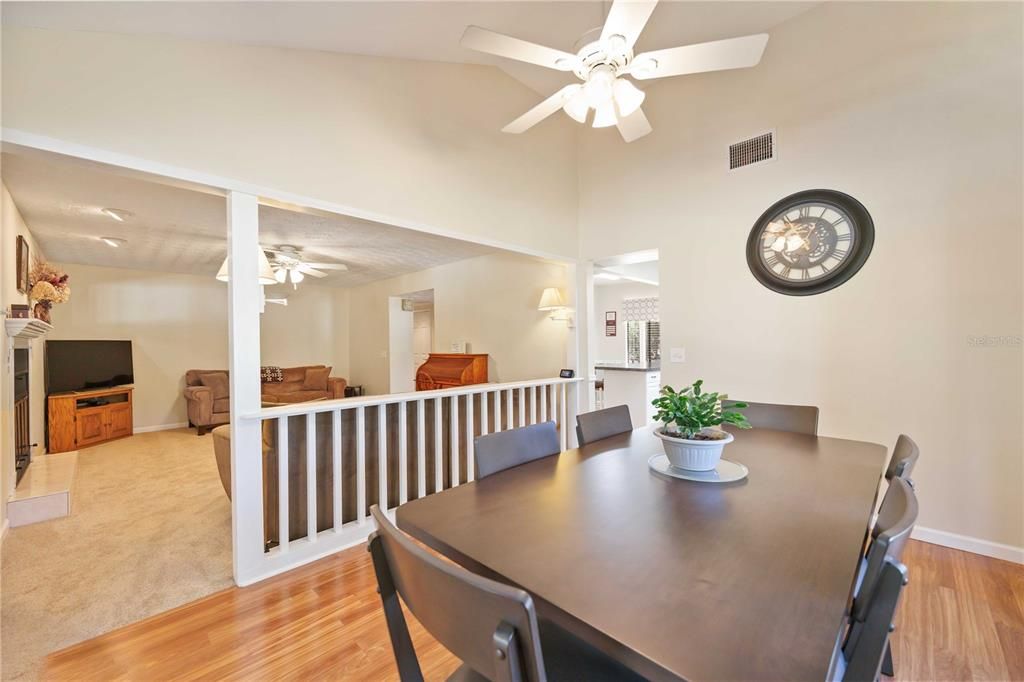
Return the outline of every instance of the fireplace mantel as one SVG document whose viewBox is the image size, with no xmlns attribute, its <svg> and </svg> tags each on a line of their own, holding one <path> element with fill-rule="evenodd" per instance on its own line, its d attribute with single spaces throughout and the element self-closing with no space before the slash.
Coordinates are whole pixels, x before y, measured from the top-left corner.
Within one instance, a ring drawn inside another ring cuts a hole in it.
<svg viewBox="0 0 1024 682">
<path fill-rule="evenodd" d="M 42 337 L 48 333 L 53 329 L 52 325 L 35 318 L 7 318 L 5 321 L 5 328 L 7 335 L 12 338 L 28 340 Z"/>
</svg>

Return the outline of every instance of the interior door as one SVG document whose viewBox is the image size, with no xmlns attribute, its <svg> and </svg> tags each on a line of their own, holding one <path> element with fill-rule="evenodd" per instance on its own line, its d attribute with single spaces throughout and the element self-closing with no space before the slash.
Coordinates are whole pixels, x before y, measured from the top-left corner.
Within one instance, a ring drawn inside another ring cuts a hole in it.
<svg viewBox="0 0 1024 682">
<path fill-rule="evenodd" d="M 79 411 L 76 416 L 77 444 L 79 447 L 107 439 L 107 432 L 106 409 L 96 409 L 91 411 Z"/>
</svg>

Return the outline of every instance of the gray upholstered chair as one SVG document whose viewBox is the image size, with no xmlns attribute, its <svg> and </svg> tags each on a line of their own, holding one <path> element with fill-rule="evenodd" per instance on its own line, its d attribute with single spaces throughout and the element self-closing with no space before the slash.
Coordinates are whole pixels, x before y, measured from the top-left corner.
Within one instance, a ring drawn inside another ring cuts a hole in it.
<svg viewBox="0 0 1024 682">
<path fill-rule="evenodd" d="M 369 546 L 401 682 L 423 682 L 422 674 L 400 604 L 399 598 L 429 633 L 446 648 L 463 661 L 463 665 L 448 679 L 463 682 L 483 682 L 487 680 L 541 682 L 545 680 L 634 680 L 639 678 L 618 663 L 552 625 L 539 626 L 532 597 L 523 590 L 479 576 L 453 563 L 444 561 L 418 545 L 392 524 L 375 504 L 370 510 L 378 529 L 369 537 Z"/>
<path fill-rule="evenodd" d="M 740 410 L 753 427 L 792 432 L 810 435 L 816 435 L 819 412 L 819 408 L 815 406 L 805 406 L 762 403 L 734 400 L 725 400 L 721 403 L 724 410 L 739 402 L 747 403 L 747 407 Z M 728 425 L 723 425 L 728 430 L 735 428 Z"/>
<path fill-rule="evenodd" d="M 476 478 L 481 479 L 506 469 L 537 459 L 557 454 L 561 451 L 560 444 L 554 421 L 550 421 L 505 431 L 474 438 L 475 467 Z"/>
<path fill-rule="evenodd" d="M 851 621 L 851 634 L 855 633 L 863 626 L 874 592 L 877 588 L 886 561 L 900 562 L 903 550 L 913 531 L 918 515 L 918 503 L 913 489 L 907 480 L 895 477 L 891 482 L 882 503 L 876 523 L 872 531 L 872 538 L 865 556 L 861 561 L 854 589 L 854 598 Z M 893 669 L 891 653 L 886 649 L 882 671 L 891 676 Z"/>
<path fill-rule="evenodd" d="M 907 435 L 901 433 L 896 443 L 884 477 L 891 481 L 895 476 L 910 481 L 910 476 L 919 456 L 919 449 L 916 443 Z"/>
<path fill-rule="evenodd" d="M 894 627 L 895 614 L 903 587 L 907 584 L 907 569 L 892 558 L 885 558 L 880 568 L 877 582 L 863 609 L 863 617 L 850 632 L 840 651 L 836 652 L 836 661 L 834 681 L 851 682 L 876 682 L 881 672 L 885 672 L 885 661 L 889 659 L 889 636 Z M 891 675 L 891 671 L 884 674 Z"/>
<path fill-rule="evenodd" d="M 577 439 L 580 446 L 615 435 L 632 431 L 633 427 L 628 405 L 621 405 L 577 415 L 576 419 L 577 423 L 576 427 Z"/>
</svg>

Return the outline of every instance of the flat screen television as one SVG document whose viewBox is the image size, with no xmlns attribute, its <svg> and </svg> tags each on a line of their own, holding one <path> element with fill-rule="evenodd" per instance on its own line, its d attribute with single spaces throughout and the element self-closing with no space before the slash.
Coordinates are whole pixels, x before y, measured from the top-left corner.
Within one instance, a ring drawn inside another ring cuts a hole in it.
<svg viewBox="0 0 1024 682">
<path fill-rule="evenodd" d="M 134 383 L 131 340 L 86 340 L 82 341 L 62 340 L 47 340 L 45 352 L 45 381 L 47 394 L 103 388 Z"/>
</svg>

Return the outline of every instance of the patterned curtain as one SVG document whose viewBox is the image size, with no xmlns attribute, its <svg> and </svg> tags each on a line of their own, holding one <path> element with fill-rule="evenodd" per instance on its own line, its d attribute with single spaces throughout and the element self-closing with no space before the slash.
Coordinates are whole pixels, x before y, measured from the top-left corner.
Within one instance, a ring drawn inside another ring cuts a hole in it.
<svg viewBox="0 0 1024 682">
<path fill-rule="evenodd" d="M 646 297 L 642 298 L 625 299 L 623 302 L 623 315 L 624 321 L 632 321 L 655 322 L 659 322 L 659 301 L 658 297 Z"/>
</svg>

